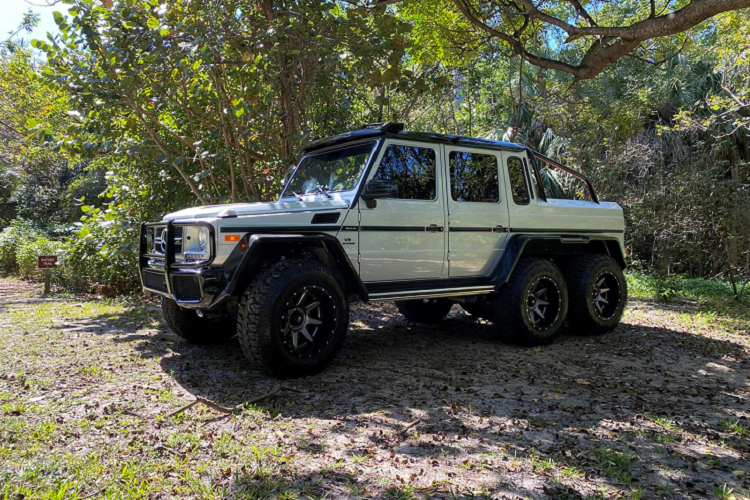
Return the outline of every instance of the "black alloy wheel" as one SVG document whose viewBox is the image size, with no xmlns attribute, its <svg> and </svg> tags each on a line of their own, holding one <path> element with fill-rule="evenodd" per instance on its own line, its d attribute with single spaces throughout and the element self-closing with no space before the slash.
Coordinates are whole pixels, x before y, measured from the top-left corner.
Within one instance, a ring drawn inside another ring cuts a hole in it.
<svg viewBox="0 0 750 500">
<path fill-rule="evenodd" d="M 561 272 L 555 264 L 547 259 L 528 257 L 520 260 L 508 281 L 497 293 L 492 295 L 489 300 L 492 314 L 492 320 L 501 337 L 513 343 L 526 346 L 537 346 L 551 343 L 557 336 L 565 320 L 568 304 L 566 284 Z"/>
<path fill-rule="evenodd" d="M 337 319 L 336 312 L 336 306 L 329 291 L 318 285 L 305 285 L 293 293 L 285 305 L 285 311 L 281 317 L 281 326 L 284 345 L 290 354 L 303 358 L 309 358 L 322 352 L 325 347 L 329 345 L 336 330 Z"/>
<path fill-rule="evenodd" d="M 527 312 L 529 321 L 534 327 L 540 331 L 545 331 L 555 324 L 560 314 L 560 291 L 557 285 L 552 279 L 543 277 L 536 280 L 528 290 L 527 299 Z"/>
<path fill-rule="evenodd" d="M 572 334 L 583 335 L 602 335 L 614 329 L 620 322 L 627 300 L 627 284 L 622 270 L 618 263 L 608 255 L 597 254 L 579 256 L 566 267 L 566 274 L 570 299 L 570 306 L 567 320 Z"/>
<path fill-rule="evenodd" d="M 238 309 L 238 322 L 237 335 L 244 354 L 259 369 L 277 378 L 288 378 L 312 375 L 319 372 L 331 362 L 342 347 L 348 327 L 348 306 L 341 281 L 337 274 L 321 262 L 310 259 L 288 259 L 269 265 L 254 278 L 243 297 Z"/>
</svg>

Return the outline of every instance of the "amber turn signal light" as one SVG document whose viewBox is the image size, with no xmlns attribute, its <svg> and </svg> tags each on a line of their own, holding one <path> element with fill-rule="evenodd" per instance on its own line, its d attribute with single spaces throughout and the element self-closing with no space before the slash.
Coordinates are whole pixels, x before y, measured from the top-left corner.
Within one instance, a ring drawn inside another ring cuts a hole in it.
<svg viewBox="0 0 750 500">
<path fill-rule="evenodd" d="M 240 241 L 240 236 L 238 235 L 225 235 L 224 238 L 225 242 L 236 242 Z"/>
<path fill-rule="evenodd" d="M 241 251 L 244 252 L 247 250 L 248 246 L 247 241 L 243 239 L 243 240 L 240 241 L 239 246 Z"/>
</svg>

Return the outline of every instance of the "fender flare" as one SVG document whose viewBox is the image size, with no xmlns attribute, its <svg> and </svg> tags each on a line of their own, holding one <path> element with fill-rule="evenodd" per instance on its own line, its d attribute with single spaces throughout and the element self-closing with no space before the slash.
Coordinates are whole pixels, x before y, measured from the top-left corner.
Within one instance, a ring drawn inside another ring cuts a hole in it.
<svg viewBox="0 0 750 500">
<path fill-rule="evenodd" d="M 340 242 L 335 236 L 326 233 L 272 234 L 246 234 L 243 239 L 247 246 L 245 251 L 241 251 L 241 244 L 238 244 L 224 263 L 228 283 L 222 295 L 226 298 L 237 297 L 243 293 L 255 275 L 261 260 L 266 256 L 268 251 L 281 245 L 286 246 L 297 244 L 310 247 L 322 249 L 327 254 L 335 268 L 342 278 L 345 289 L 345 293 L 358 295 L 361 300 L 365 302 L 369 300 L 368 292 Z"/>
<path fill-rule="evenodd" d="M 560 248 L 570 245 L 587 245 L 597 242 L 603 243 L 604 251 L 584 251 L 580 254 L 593 253 L 605 254 L 615 259 L 623 270 L 626 266 L 625 257 L 621 251 L 619 240 L 613 237 L 598 235 L 574 234 L 547 234 L 539 235 L 519 234 L 511 237 L 506 246 L 505 250 L 500 258 L 491 275 L 491 282 L 497 289 L 506 283 L 510 278 L 518 262 L 523 255 L 525 250 L 530 243 L 540 243 L 547 242 Z"/>
</svg>

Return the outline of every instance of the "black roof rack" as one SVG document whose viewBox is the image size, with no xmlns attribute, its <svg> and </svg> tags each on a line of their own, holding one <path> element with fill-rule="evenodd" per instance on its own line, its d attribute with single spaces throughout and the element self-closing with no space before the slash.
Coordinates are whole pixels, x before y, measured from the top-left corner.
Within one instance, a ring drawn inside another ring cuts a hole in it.
<svg viewBox="0 0 750 500">
<path fill-rule="evenodd" d="M 405 127 L 404 123 L 396 122 L 376 122 L 362 125 L 359 129 L 362 130 L 378 130 L 384 133 L 397 133 L 403 131 Z"/>
<path fill-rule="evenodd" d="M 477 147 L 504 150 L 522 151 L 527 148 L 523 145 L 498 141 L 427 132 L 410 132 L 404 130 L 404 124 L 399 122 L 379 122 L 366 124 L 357 129 L 334 136 L 315 140 L 308 144 L 302 151 L 310 152 L 327 147 L 362 139 L 382 137 L 391 137 L 422 142 L 459 144 L 471 147 Z"/>
</svg>

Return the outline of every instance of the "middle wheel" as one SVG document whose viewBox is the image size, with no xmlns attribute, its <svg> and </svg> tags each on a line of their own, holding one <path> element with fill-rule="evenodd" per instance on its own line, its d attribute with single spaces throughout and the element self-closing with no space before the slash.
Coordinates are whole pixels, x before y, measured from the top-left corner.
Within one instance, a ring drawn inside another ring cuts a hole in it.
<svg viewBox="0 0 750 500">
<path fill-rule="evenodd" d="M 518 263 L 509 280 L 491 300 L 493 305 L 493 322 L 503 336 L 510 341 L 521 345 L 536 346 L 551 343 L 558 334 L 566 318 L 568 307 L 568 296 L 567 289 L 562 273 L 556 265 L 548 260 L 540 258 L 523 258 Z"/>
</svg>

